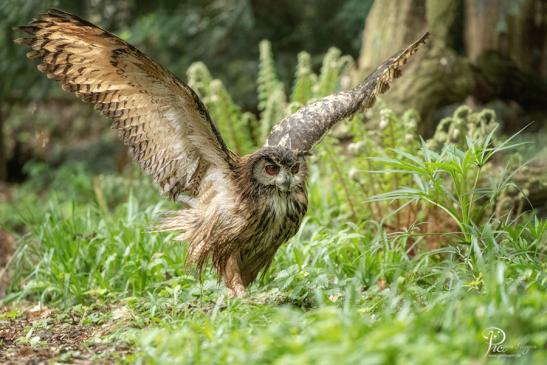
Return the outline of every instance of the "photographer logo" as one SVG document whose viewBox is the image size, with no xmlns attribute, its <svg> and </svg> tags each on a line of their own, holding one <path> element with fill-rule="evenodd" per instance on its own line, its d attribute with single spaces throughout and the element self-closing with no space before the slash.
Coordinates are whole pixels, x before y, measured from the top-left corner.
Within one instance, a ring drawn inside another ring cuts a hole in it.
<svg viewBox="0 0 547 365">
<path fill-rule="evenodd" d="M 507 337 L 506 333 L 503 329 L 496 327 L 487 327 L 483 332 L 483 337 L 486 341 L 488 346 L 486 351 L 485 356 L 490 357 L 520 357 L 527 354 L 535 346 L 524 345 L 520 344 L 516 346 L 508 346 L 506 343 Z"/>
</svg>

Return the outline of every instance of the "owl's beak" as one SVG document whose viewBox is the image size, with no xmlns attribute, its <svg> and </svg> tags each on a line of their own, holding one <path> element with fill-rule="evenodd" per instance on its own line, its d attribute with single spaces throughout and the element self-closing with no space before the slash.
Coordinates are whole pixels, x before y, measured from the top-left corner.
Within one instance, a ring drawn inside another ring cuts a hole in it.
<svg viewBox="0 0 547 365">
<path fill-rule="evenodd" d="M 281 190 L 285 192 L 289 190 L 291 183 L 291 177 L 287 175 L 284 175 L 280 180 L 278 185 L 280 189 Z"/>
</svg>

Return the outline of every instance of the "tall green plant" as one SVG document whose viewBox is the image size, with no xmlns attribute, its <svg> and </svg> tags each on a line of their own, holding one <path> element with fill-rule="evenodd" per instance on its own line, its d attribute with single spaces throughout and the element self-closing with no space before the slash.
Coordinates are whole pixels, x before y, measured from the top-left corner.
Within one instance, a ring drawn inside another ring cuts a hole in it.
<svg viewBox="0 0 547 365">
<path fill-rule="evenodd" d="M 208 108 L 213 118 L 216 122 L 227 144 L 239 154 L 245 154 L 253 151 L 256 147 L 256 142 L 252 134 L 251 128 L 255 121 L 254 115 L 242 112 L 241 108 L 233 101 L 230 95 L 221 81 L 217 79 L 213 79 L 207 67 L 202 62 L 196 62 L 187 70 L 189 85 L 194 88 L 197 92 L 203 96 L 204 102 Z"/>
<path fill-rule="evenodd" d="M 287 107 L 286 96 L 283 83 L 278 79 L 270 41 L 264 40 L 259 43 L 259 52 L 260 56 L 259 65 L 259 71 L 257 81 L 258 103 L 258 108 L 261 113 L 260 122 L 260 132 L 261 140 L 265 140 L 271 129 L 274 125 L 286 115 Z"/>
<path fill-rule="evenodd" d="M 517 146 L 510 143 L 514 136 L 495 146 L 493 144 L 495 128 L 478 140 L 468 137 L 466 148 L 462 149 L 452 144 L 446 144 L 439 153 L 431 149 L 426 142 L 422 142 L 421 147 L 417 154 L 411 154 L 400 149 L 393 149 L 397 158 L 380 157 L 373 159 L 386 167 L 380 171 L 397 175 L 403 174 L 412 176 L 413 185 L 370 197 L 367 202 L 393 200 L 423 201 L 443 210 L 459 227 L 463 242 L 470 243 L 479 239 L 481 234 L 478 215 L 482 210 L 477 206 L 491 203 L 496 192 L 482 185 L 481 180 L 484 168 L 496 153 Z"/>
<path fill-rule="evenodd" d="M 294 85 L 291 95 L 291 102 L 300 104 L 301 105 L 305 105 L 313 96 L 313 87 L 317 80 L 317 76 L 313 73 L 310 54 L 306 52 L 300 52 L 297 57 L 297 62 Z"/>
<path fill-rule="evenodd" d="M 349 56 L 341 56 L 341 51 L 335 48 L 330 48 L 327 52 L 323 60 L 320 75 L 317 83 L 314 88 L 314 97 L 321 97 L 326 96 L 335 92 L 340 88 L 341 77 L 346 72 L 347 68 L 353 64 L 353 59 Z"/>
</svg>

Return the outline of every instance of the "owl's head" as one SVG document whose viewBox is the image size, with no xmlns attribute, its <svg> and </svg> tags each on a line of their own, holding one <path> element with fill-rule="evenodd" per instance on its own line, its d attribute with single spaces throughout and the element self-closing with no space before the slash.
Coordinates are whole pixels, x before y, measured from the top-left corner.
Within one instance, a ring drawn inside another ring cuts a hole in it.
<svg viewBox="0 0 547 365">
<path fill-rule="evenodd" d="M 263 187 L 276 188 L 276 190 L 283 192 L 289 192 L 297 188 L 301 188 L 305 185 L 307 176 L 307 168 L 304 155 L 300 153 L 281 147 L 265 147 L 250 156 L 248 162 L 250 176 L 253 181 Z"/>
</svg>

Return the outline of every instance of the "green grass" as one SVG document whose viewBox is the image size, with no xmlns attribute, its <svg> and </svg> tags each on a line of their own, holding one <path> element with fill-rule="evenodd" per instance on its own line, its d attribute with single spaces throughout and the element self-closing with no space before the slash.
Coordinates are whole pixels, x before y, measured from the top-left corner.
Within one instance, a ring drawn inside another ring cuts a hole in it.
<svg viewBox="0 0 547 365">
<path fill-rule="evenodd" d="M 372 199 L 427 198 L 452 210 L 461 230 L 453 240 L 449 235 L 438 248 L 428 247 L 425 237 L 413 231 L 387 232 L 377 220 L 351 221 L 349 211 L 339 208 L 324 188 L 325 171 L 312 166 L 310 210 L 298 234 L 280 249 L 269 272 L 251 288 L 245 299 L 231 299 L 210 272 L 200 283 L 184 265 L 185 245 L 171 241 L 172 236 L 149 231 L 159 211 L 174 207 L 160 198 L 149 179 L 130 171 L 123 176 L 92 177 L 82 166 L 68 167 L 53 173 L 34 168 L 35 179 L 14 191 L 13 204 L 0 204 L 0 226 L 20 233 L 20 244 L 12 265 L 12 285 L 5 302 L 15 306 L 21 300 L 40 301 L 65 313 L 80 312 L 84 326 L 107 322 L 113 325 L 104 341 L 129 344 L 134 352 L 119 361 L 158 364 L 221 364 L 234 363 L 257 364 L 378 364 L 499 363 L 546 364 L 547 323 L 545 261 L 547 223 L 529 214 L 509 223 L 491 218 L 477 220 L 476 209 L 490 193 L 477 185 L 477 159 L 490 152 L 488 143 L 461 151 L 453 149 L 437 154 L 427 150 L 418 156 L 403 155 L 385 162 L 415 174 L 422 191 L 404 190 Z M 507 333 L 506 354 L 521 355 L 513 357 L 485 357 L 489 345 L 484 336 L 488 327 L 498 327 Z M 369 209 L 365 202 L 353 202 L 361 210 Z M 48 181 L 48 190 L 35 184 L 42 180 Z M 532 349 L 522 355 L 524 345 Z M 465 209 L 456 210 L 454 202 Z"/>
</svg>

